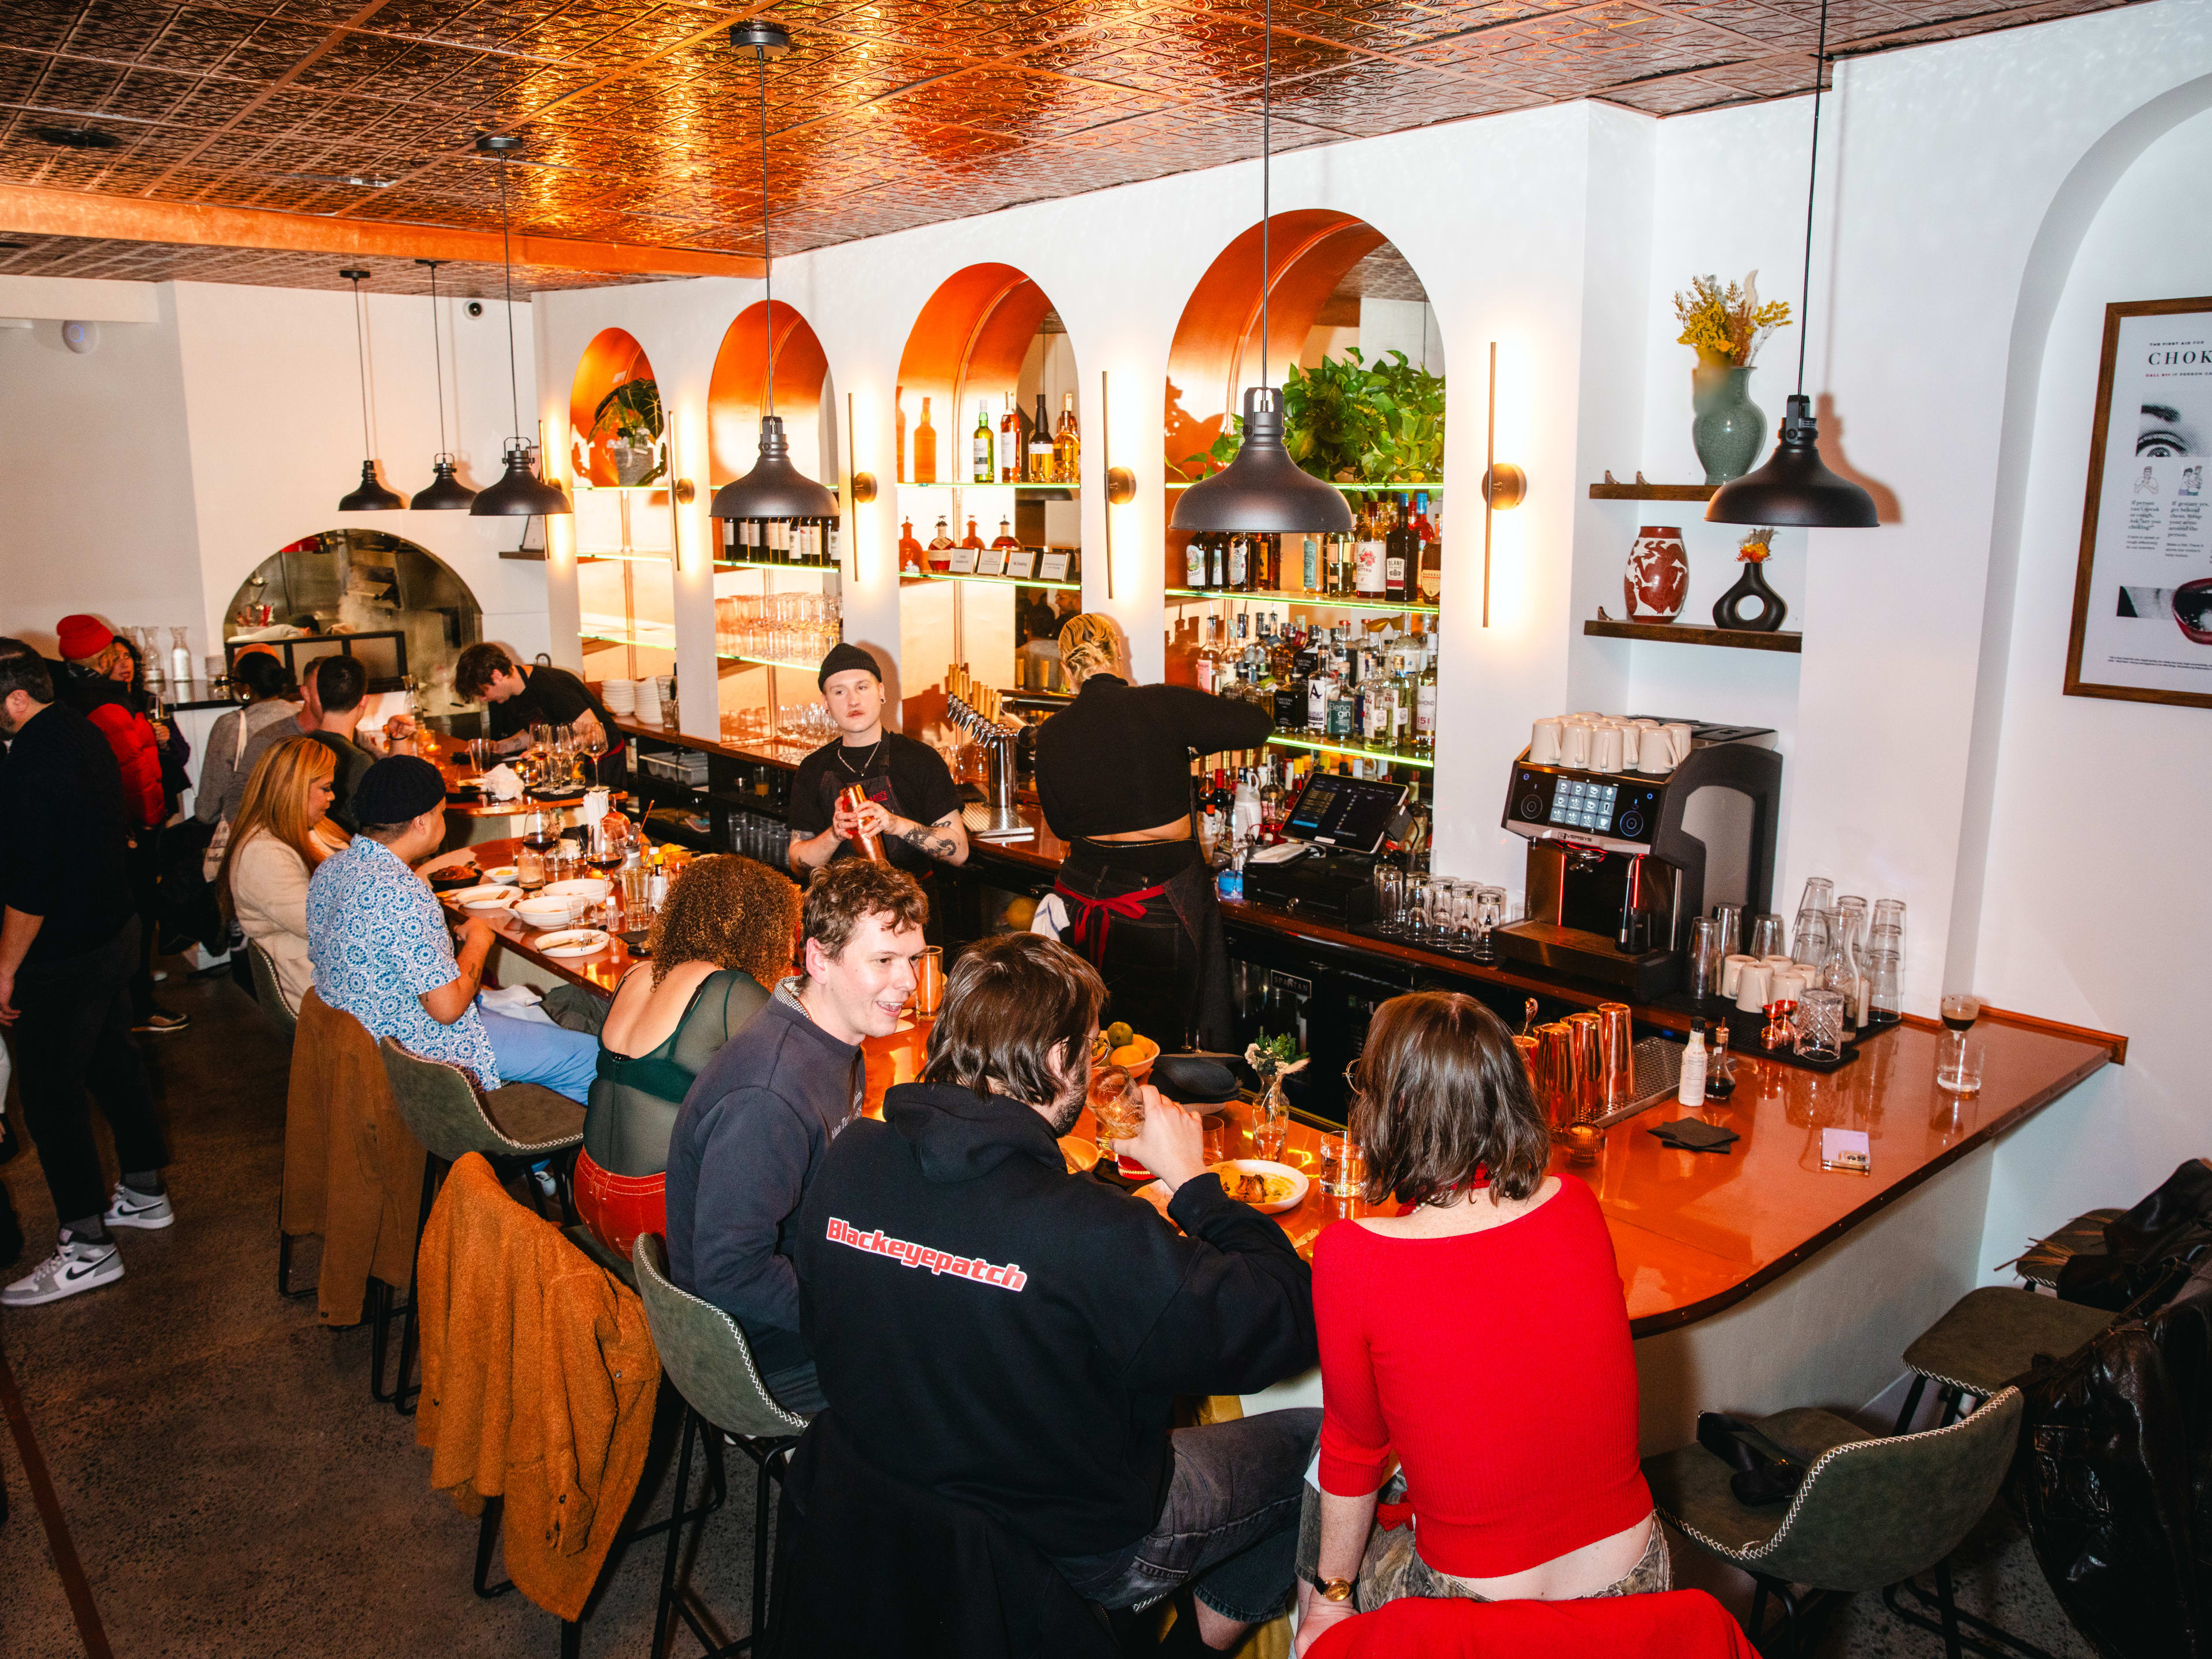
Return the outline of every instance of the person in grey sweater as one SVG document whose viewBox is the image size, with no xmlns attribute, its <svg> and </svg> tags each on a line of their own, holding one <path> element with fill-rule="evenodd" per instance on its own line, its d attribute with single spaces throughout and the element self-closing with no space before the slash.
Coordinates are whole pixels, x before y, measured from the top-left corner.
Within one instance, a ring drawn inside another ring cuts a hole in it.
<svg viewBox="0 0 2212 1659">
<path fill-rule="evenodd" d="M 233 668 L 233 679 L 245 687 L 248 696 L 243 707 L 221 715 L 213 725 L 194 796 L 194 816 L 200 823 L 221 824 L 235 822 L 253 760 L 270 744 L 252 742 L 271 723 L 301 713 L 289 673 L 273 655 L 259 651 L 240 656 Z M 219 846 L 213 858 L 221 859 Z"/>
<path fill-rule="evenodd" d="M 666 1240 L 673 1282 L 726 1311 L 744 1330 L 765 1388 L 786 1409 L 811 1413 L 824 1404 L 800 1330 L 799 1301 L 787 1230 L 834 1138 L 862 1111 L 866 1096 L 863 1041 L 892 1033 L 914 989 L 928 907 L 917 882 L 892 866 L 851 858 L 816 872 L 802 903 L 800 975 L 782 981 L 768 1004 L 717 1053 L 688 1090 L 671 1139 L 666 1176 Z"/>
</svg>

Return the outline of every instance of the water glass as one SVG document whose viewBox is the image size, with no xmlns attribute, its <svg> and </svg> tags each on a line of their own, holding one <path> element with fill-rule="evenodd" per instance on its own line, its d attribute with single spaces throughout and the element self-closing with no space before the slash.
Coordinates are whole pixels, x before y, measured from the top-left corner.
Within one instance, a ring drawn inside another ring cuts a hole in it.
<svg viewBox="0 0 2212 1659">
<path fill-rule="evenodd" d="M 1979 1040 L 1971 1040 L 1965 1032 L 1946 1033 L 1941 1045 L 1936 1080 L 1939 1088 L 1956 1095 L 1978 1094 L 1984 1079 L 1984 1045 Z"/>
<path fill-rule="evenodd" d="M 1700 919 L 1692 923 L 1686 959 L 1687 988 L 1690 996 L 1701 1000 L 1718 994 L 1723 966 L 1726 955 L 1723 922 L 1717 919 Z"/>
<path fill-rule="evenodd" d="M 1834 883 L 1830 878 L 1814 877 L 1807 879 L 1798 908 L 1801 914 L 1804 911 L 1816 909 L 1825 910 L 1832 908 L 1834 901 Z"/>
<path fill-rule="evenodd" d="M 1115 1156 L 1109 1142 L 1131 1140 L 1140 1132 L 1145 1117 L 1141 1098 L 1126 1069 L 1109 1065 L 1093 1067 L 1088 1090 L 1088 1100 L 1096 1122 L 1097 1144 L 1102 1158 Z"/>
<path fill-rule="evenodd" d="M 1889 930 L 1878 930 L 1866 957 L 1868 1023 L 1871 1027 L 1899 1024 L 1901 1019 L 1901 976 L 1899 951 L 1883 942 L 1896 938 Z"/>
<path fill-rule="evenodd" d="M 1711 918 L 1720 929 L 1719 955 L 1721 958 L 1740 952 L 1743 947 L 1743 929 L 1745 922 L 1745 907 L 1740 904 L 1717 903 L 1713 906 Z"/>
<path fill-rule="evenodd" d="M 1571 1014 L 1563 1022 L 1568 1029 L 1569 1080 L 1573 1120 L 1584 1121 L 1597 1115 L 1601 1094 L 1602 1060 L 1600 1044 L 1601 1020 L 1596 1013 L 1585 1011 Z"/>
<path fill-rule="evenodd" d="M 1899 953 L 1900 967 L 1903 960 L 1905 908 L 1905 901 L 1894 899 L 1883 899 L 1875 902 L 1869 921 L 1869 941 L 1881 929 L 1887 928 L 1894 930 L 1896 936 L 1895 948 Z"/>
<path fill-rule="evenodd" d="M 1569 1029 L 1565 1022 L 1552 1022 L 1536 1026 L 1533 1034 L 1535 1045 L 1533 1070 L 1537 1103 L 1555 1131 L 1560 1130 L 1574 1120 L 1573 1070 Z"/>
<path fill-rule="evenodd" d="M 1841 1060 L 1843 1050 L 1845 999 L 1839 992 L 1808 988 L 1797 1000 L 1796 1053 L 1801 1058 L 1826 1061 Z"/>
<path fill-rule="evenodd" d="M 1784 943 L 1783 919 L 1777 913 L 1760 913 L 1753 919 L 1750 940 L 1745 948 L 1745 954 L 1759 958 L 1782 953 Z"/>
<path fill-rule="evenodd" d="M 1398 937 L 1404 930 L 1400 913 L 1403 902 L 1404 871 L 1399 865 L 1379 860 L 1374 867 L 1373 878 L 1376 897 L 1376 933 L 1387 937 Z"/>
<path fill-rule="evenodd" d="M 1426 943 L 1430 936 L 1431 908 L 1433 902 L 1435 878 L 1429 874 L 1408 872 L 1407 878 L 1406 936 L 1416 943 Z"/>
<path fill-rule="evenodd" d="M 1829 957 L 1836 920 L 1834 913 L 1826 909 L 1800 910 L 1790 953 L 1795 963 L 1819 971 Z"/>
<path fill-rule="evenodd" d="M 914 995 L 914 1009 L 918 1017 L 934 1018 L 941 1007 L 945 985 L 942 950 L 939 947 L 927 947 L 915 961 L 915 987 Z"/>
<path fill-rule="evenodd" d="M 1471 952 L 1474 960 L 1484 963 L 1494 963 L 1499 960 L 1500 954 L 1495 934 L 1498 927 L 1503 925 L 1507 896 L 1504 889 L 1492 886 L 1481 886 L 1477 889 L 1475 923 L 1475 934 Z"/>
<path fill-rule="evenodd" d="M 1356 1142 L 1347 1131 L 1344 1133 L 1324 1135 L 1321 1144 L 1319 1183 L 1325 1195 L 1340 1199 L 1358 1197 L 1364 1184 L 1364 1158 Z"/>
</svg>

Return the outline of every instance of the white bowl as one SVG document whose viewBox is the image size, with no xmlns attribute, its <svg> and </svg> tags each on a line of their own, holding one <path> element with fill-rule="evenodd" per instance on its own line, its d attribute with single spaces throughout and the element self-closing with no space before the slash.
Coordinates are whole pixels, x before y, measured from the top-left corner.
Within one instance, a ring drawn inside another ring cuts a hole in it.
<svg viewBox="0 0 2212 1659">
<path fill-rule="evenodd" d="M 542 896 L 515 905 L 514 914 L 529 927 L 539 929 L 566 927 L 581 915 L 584 906 L 580 900 L 567 898 L 548 901 Z"/>
<path fill-rule="evenodd" d="M 547 884 L 541 891 L 545 894 L 579 897 L 595 902 L 606 897 L 611 890 L 611 884 L 605 878 L 592 878 L 567 879 Z"/>
<path fill-rule="evenodd" d="M 1258 1159 L 1236 1159 L 1209 1166 L 1212 1170 L 1224 1173 L 1232 1170 L 1242 1173 L 1287 1177 L 1293 1182 L 1293 1191 L 1287 1199 L 1271 1204 L 1254 1204 L 1248 1206 L 1265 1213 L 1282 1213 L 1296 1208 L 1305 1200 L 1310 1186 L 1310 1178 L 1302 1170 L 1281 1163 Z"/>
<path fill-rule="evenodd" d="M 483 910 L 510 908 L 521 896 L 520 889 L 499 884 L 489 884 L 461 890 L 446 896 L 465 908 Z"/>
</svg>

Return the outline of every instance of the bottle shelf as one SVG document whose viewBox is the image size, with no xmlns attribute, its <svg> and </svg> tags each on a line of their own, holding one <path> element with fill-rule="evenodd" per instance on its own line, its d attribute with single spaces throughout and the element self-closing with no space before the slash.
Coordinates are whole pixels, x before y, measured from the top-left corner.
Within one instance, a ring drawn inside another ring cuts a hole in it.
<svg viewBox="0 0 2212 1659">
<path fill-rule="evenodd" d="M 1345 740 L 1308 736 L 1304 734 L 1278 732 L 1270 735 L 1266 740 L 1268 744 L 1379 761 L 1432 770 L 1435 763 L 1433 758 L 1406 754 L 1395 750 Z"/>
<path fill-rule="evenodd" d="M 1250 592 L 1224 590 L 1195 590 L 1171 587 L 1165 591 L 1170 600 L 1187 603 L 1238 599 L 1323 609 L 1352 610 L 1397 614 L 1440 615 L 1439 605 L 1328 595 L 1300 595 L 1270 590 Z"/>
<path fill-rule="evenodd" d="M 1340 491 L 1349 494 L 1379 493 L 1426 493 L 1440 495 L 1444 489 L 1440 480 L 1423 480 L 1378 483 L 1345 483 L 1324 479 L 1316 479 Z M 1166 480 L 1166 487 L 1170 491 L 1188 489 L 1206 480 Z"/>
<path fill-rule="evenodd" d="M 1042 499 L 1073 499 L 1079 495 L 1079 486 L 1067 483 L 988 483 L 936 482 L 928 483 L 900 483 L 894 487 L 900 490 L 915 490 L 954 492 L 966 490 L 1001 489 Z"/>
<path fill-rule="evenodd" d="M 1733 648 L 1793 654 L 1802 653 L 1802 634 L 1795 631 L 1732 629 L 1694 625 L 1595 619 L 1584 622 L 1582 630 L 1586 636 L 1656 641 L 1685 645 Z"/>
<path fill-rule="evenodd" d="M 1081 582 L 988 574 L 930 571 L 921 573 L 923 579 L 934 581 L 971 582 L 1060 591 L 1080 592 Z M 915 579 L 912 573 L 908 573 L 901 580 L 911 580 Z"/>
<path fill-rule="evenodd" d="M 818 673 L 820 665 L 717 653 L 717 661 L 747 666 L 757 666 L 787 670 L 811 675 Z"/>
<path fill-rule="evenodd" d="M 1649 483 L 1638 471 L 1632 484 L 1619 483 L 1607 470 L 1602 483 L 1589 485 L 1589 497 L 1593 500 L 1618 500 L 1694 502 L 1709 501 L 1717 487 L 1705 484 L 1667 484 Z"/>
<path fill-rule="evenodd" d="M 579 639 L 596 643 L 673 652 L 677 649 L 673 626 L 648 623 L 634 623 L 629 628 L 601 623 L 587 624 L 580 629 Z"/>
<path fill-rule="evenodd" d="M 575 563 L 581 564 L 605 562 L 630 562 L 671 566 L 673 562 L 673 555 L 668 552 L 601 550 L 590 552 L 580 551 L 575 556 Z M 543 557 L 542 550 L 536 556 Z"/>
<path fill-rule="evenodd" d="M 807 574 L 841 574 L 838 566 L 832 564 L 787 563 L 777 562 L 718 558 L 712 562 L 715 570 L 753 569 Z"/>
</svg>

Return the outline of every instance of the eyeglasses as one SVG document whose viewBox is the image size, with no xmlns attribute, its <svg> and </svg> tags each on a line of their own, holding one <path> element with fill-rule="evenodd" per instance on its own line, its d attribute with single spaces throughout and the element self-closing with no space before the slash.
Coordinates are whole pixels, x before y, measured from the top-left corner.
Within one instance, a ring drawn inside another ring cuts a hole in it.
<svg viewBox="0 0 2212 1659">
<path fill-rule="evenodd" d="M 1345 1066 L 1343 1076 L 1346 1085 L 1352 1094 L 1357 1095 L 1362 1093 L 1361 1072 L 1361 1059 L 1356 1057 Z"/>
</svg>

